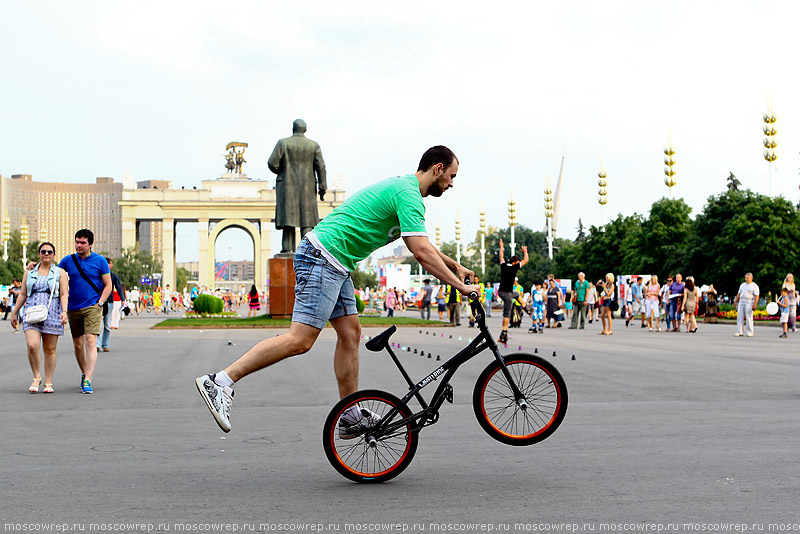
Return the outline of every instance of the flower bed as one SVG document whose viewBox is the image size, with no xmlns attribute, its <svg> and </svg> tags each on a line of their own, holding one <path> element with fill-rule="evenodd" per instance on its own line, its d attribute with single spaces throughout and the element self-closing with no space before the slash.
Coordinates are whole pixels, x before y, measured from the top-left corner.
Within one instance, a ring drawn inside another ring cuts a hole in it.
<svg viewBox="0 0 800 534">
<path fill-rule="evenodd" d="M 780 316 L 778 315 L 769 315 L 765 309 L 758 309 L 754 311 L 753 316 L 754 321 L 772 321 L 779 320 Z M 723 312 L 718 312 L 717 315 L 720 319 L 732 320 L 736 320 L 738 316 L 737 311 L 733 310 Z"/>
<path fill-rule="evenodd" d="M 228 318 L 241 317 L 237 312 L 222 312 L 214 314 L 208 313 L 199 313 L 191 311 L 187 311 L 184 316 L 184 318 L 189 319 L 216 318 Z"/>
</svg>

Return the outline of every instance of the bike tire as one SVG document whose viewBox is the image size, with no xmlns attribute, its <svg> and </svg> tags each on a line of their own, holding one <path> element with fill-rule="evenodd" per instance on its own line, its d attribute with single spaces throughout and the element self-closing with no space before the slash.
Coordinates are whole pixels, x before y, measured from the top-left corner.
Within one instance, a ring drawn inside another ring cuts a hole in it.
<svg viewBox="0 0 800 534">
<path fill-rule="evenodd" d="M 371 410 L 382 417 L 386 415 L 392 407 L 397 408 L 398 412 L 393 419 L 398 421 L 413 415 L 407 406 L 401 406 L 401 400 L 389 393 L 378 390 L 362 390 L 354 393 L 340 400 L 332 409 L 325 421 L 323 432 L 323 445 L 326 456 L 335 470 L 348 479 L 360 483 L 383 483 L 395 477 L 408 467 L 415 454 L 418 443 L 418 431 L 411 431 L 411 421 L 391 434 L 380 439 L 372 449 L 366 441 L 367 434 L 346 440 L 340 438 L 338 428 L 339 419 L 348 408 L 355 405 Z"/>
<path fill-rule="evenodd" d="M 494 361 L 483 370 L 476 383 L 473 395 L 473 405 L 476 418 L 483 429 L 493 438 L 505 444 L 516 446 L 525 446 L 540 442 L 553 434 L 562 422 L 566 414 L 568 403 L 567 387 L 562 377 L 555 367 L 546 360 L 532 354 L 519 353 L 502 357 L 517 385 L 525 396 L 528 406 L 527 410 L 522 410 L 515 401 L 513 393 L 501 369 L 499 362 Z"/>
</svg>

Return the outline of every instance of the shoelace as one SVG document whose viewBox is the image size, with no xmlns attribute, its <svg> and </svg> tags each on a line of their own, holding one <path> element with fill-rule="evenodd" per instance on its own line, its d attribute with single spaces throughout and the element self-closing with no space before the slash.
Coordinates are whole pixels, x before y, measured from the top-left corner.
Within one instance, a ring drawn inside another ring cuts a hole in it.
<svg viewBox="0 0 800 534">
<path fill-rule="evenodd" d="M 226 394 L 223 388 L 221 399 L 221 404 L 223 409 L 223 413 L 224 413 L 226 417 L 229 416 L 230 409 L 232 405 L 232 397 Z"/>
</svg>

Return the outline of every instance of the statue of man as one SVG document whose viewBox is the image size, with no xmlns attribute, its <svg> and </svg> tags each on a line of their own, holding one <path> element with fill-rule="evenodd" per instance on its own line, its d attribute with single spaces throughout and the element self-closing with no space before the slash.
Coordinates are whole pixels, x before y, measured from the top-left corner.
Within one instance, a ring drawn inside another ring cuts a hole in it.
<svg viewBox="0 0 800 534">
<path fill-rule="evenodd" d="M 237 152 L 233 150 L 235 154 L 235 165 L 236 173 L 241 174 L 242 172 L 242 164 L 246 162 L 244 158 L 245 147 L 241 147 L 241 151 Z"/>
<path fill-rule="evenodd" d="M 299 227 L 303 236 L 319 223 L 316 195 L 317 190 L 322 201 L 327 190 L 326 179 L 326 171 L 319 144 L 305 137 L 306 123 L 298 118 L 293 124 L 293 135 L 278 141 L 268 161 L 268 168 L 276 175 L 276 228 L 283 231 L 281 253 L 291 253 L 295 251 L 295 229 Z"/>
</svg>

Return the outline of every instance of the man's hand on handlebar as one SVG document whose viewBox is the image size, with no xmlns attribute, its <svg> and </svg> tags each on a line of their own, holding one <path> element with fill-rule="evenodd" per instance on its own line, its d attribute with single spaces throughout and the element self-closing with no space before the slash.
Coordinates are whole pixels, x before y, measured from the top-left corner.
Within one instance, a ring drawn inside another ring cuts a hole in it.
<svg viewBox="0 0 800 534">
<path fill-rule="evenodd" d="M 462 294 L 471 298 L 478 298 L 480 295 L 480 286 L 476 285 L 466 284 L 461 291 Z"/>
<path fill-rule="evenodd" d="M 471 280 L 475 277 L 475 273 L 471 270 L 464 267 L 458 264 L 456 275 L 458 279 L 464 281 L 469 284 Z"/>
</svg>

